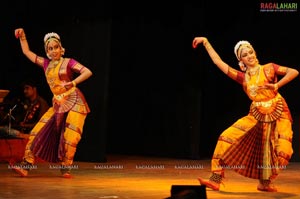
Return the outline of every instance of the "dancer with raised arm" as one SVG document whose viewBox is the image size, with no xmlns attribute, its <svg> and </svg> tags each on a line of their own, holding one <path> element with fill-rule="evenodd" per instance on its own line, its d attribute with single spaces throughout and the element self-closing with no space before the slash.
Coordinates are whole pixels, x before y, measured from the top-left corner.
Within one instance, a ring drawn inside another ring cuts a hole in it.
<svg viewBox="0 0 300 199">
<path fill-rule="evenodd" d="M 193 48 L 197 48 L 199 44 L 203 45 L 214 64 L 224 73 L 229 77 L 241 85 L 249 98 L 252 101 L 248 115 L 239 119 L 221 133 L 217 142 L 211 162 L 211 175 L 208 180 L 202 178 L 198 178 L 201 184 L 214 190 L 220 190 L 224 178 L 225 170 L 229 168 L 246 177 L 256 179 L 259 181 L 257 188 L 259 191 L 276 192 L 277 188 L 272 183 L 282 169 L 286 168 L 293 153 L 292 142 L 293 135 L 292 126 L 292 117 L 288 106 L 285 100 L 279 92 L 281 88 L 292 80 L 298 76 L 298 70 L 273 63 L 260 64 L 257 58 L 256 52 L 253 47 L 249 42 L 244 40 L 240 41 L 235 45 L 234 50 L 235 55 L 239 63 L 240 70 L 235 69 L 223 61 L 214 49 L 206 37 L 195 37 L 192 43 Z"/>
<path fill-rule="evenodd" d="M 73 160 L 76 150 L 77 145 L 81 138 L 83 132 L 83 128 L 86 117 L 90 110 L 85 98 L 81 91 L 77 87 L 77 85 L 88 79 L 92 74 L 91 70 L 72 58 L 67 58 L 63 57 L 65 50 L 62 45 L 60 37 L 57 33 L 52 32 L 45 35 L 44 40 L 44 47 L 47 57 L 38 56 L 30 50 L 23 27 L 15 30 L 15 36 L 19 39 L 22 51 L 27 58 L 44 70 L 47 82 L 53 94 L 52 107 L 44 114 L 40 120 L 32 130 L 26 148 L 24 156 L 24 161 L 17 165 L 12 166 L 21 176 L 27 176 L 29 170 L 37 157 L 48 162 L 60 164 L 59 168 L 63 177 L 67 178 L 71 177 L 70 171 L 72 168 Z"/>
</svg>

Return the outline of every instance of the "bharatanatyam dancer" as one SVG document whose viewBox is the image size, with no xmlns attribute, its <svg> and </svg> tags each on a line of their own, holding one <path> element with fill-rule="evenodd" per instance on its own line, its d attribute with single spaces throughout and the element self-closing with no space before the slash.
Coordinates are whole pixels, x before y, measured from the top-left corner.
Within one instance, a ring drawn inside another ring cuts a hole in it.
<svg viewBox="0 0 300 199">
<path fill-rule="evenodd" d="M 274 63 L 260 64 L 253 46 L 247 41 L 243 40 L 238 42 L 234 48 L 234 52 L 238 60 L 241 71 L 237 70 L 230 66 L 221 59 L 206 37 L 195 37 L 192 43 L 193 48 L 197 48 L 198 45 L 202 43 L 211 59 L 216 66 L 229 77 L 241 85 L 243 89 L 252 102 L 250 106 L 249 114 L 239 119 L 228 128 L 220 135 L 214 151 L 211 163 L 211 175 L 207 181 L 202 178 L 198 178 L 201 184 L 211 189 L 219 191 L 224 185 L 223 181 L 225 169 L 232 169 L 243 176 L 254 179 L 258 179 L 257 191 L 276 192 L 277 188 L 272 183 L 282 169 L 286 168 L 293 153 L 292 144 L 293 133 L 292 128 L 292 119 L 290 111 L 285 100 L 277 90 L 298 76 L 298 71 L 292 68 L 278 65 Z M 281 79 L 277 78 L 281 75 Z"/>
<path fill-rule="evenodd" d="M 28 59 L 39 66 L 44 70 L 47 82 L 53 94 L 52 105 L 35 126 L 30 133 L 29 140 L 25 150 L 24 159 L 20 164 L 12 165 L 14 170 L 18 172 L 22 176 L 27 176 L 30 169 L 32 168 L 36 158 L 39 158 L 45 161 L 53 163 L 58 163 L 62 176 L 66 178 L 72 177 L 70 173 L 77 145 L 82 136 L 84 123 L 87 115 L 90 111 L 89 107 L 83 94 L 76 86 L 90 77 L 92 73 L 89 69 L 73 59 L 63 57 L 65 50 L 61 43 L 60 36 L 56 33 L 52 32 L 45 35 L 44 40 L 44 47 L 48 58 L 38 56 L 30 50 L 24 30 L 21 28 L 15 29 L 15 36 L 19 39 L 22 51 Z"/>
</svg>

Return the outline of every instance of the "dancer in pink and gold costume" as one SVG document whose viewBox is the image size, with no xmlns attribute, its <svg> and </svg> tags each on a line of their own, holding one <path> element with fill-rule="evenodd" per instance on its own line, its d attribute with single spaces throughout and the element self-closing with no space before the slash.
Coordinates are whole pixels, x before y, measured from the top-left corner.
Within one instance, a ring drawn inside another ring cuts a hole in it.
<svg viewBox="0 0 300 199">
<path fill-rule="evenodd" d="M 34 163 L 37 157 L 48 162 L 60 164 L 59 167 L 63 177 L 70 178 L 71 176 L 70 172 L 72 167 L 73 161 L 77 146 L 82 136 L 84 123 L 87 115 L 90 111 L 89 107 L 82 92 L 77 87 L 77 85 L 88 79 L 93 73 L 88 68 L 71 58 L 63 58 L 65 51 L 61 43 L 60 36 L 56 33 L 52 32 L 45 35 L 44 40 L 44 47 L 46 52 L 47 58 L 37 55 L 30 50 L 24 30 L 21 28 L 15 29 L 15 36 L 19 39 L 23 54 L 31 61 L 43 69 L 49 86 L 53 94 L 52 105 L 31 131 L 28 143 L 25 150 L 24 159 L 19 165 L 13 165 L 13 169 L 18 172 L 21 176 L 27 176 L 30 169 Z"/>
</svg>

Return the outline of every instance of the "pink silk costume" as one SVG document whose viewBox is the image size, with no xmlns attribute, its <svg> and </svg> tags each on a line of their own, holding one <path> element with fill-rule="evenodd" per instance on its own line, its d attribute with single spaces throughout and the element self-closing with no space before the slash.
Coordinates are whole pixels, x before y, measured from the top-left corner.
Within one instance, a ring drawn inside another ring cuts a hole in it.
<svg viewBox="0 0 300 199">
<path fill-rule="evenodd" d="M 234 69 L 230 68 L 228 72 L 228 76 L 242 85 L 245 92 L 252 101 L 248 115 L 239 119 L 221 134 L 216 145 L 211 163 L 211 171 L 220 174 L 224 177 L 224 169 L 232 169 L 243 176 L 255 179 L 272 180 L 278 175 L 279 171 L 285 168 L 289 161 L 293 153 L 292 144 L 293 131 L 292 130 L 292 118 L 287 104 L 284 98 L 278 92 L 271 89 L 259 89 L 255 86 L 263 86 L 266 82 L 273 83 L 277 82 L 277 75 L 285 75 L 288 68 L 272 63 L 261 66 L 258 72 L 254 75 L 250 77 L 250 75 Z"/>
<path fill-rule="evenodd" d="M 36 57 L 36 64 L 42 66 L 45 72 L 46 79 L 53 94 L 52 102 L 53 106 L 44 114 L 37 124 L 32 130 L 30 134 L 29 140 L 26 146 L 24 158 L 28 163 L 34 163 L 35 157 L 38 157 L 43 160 L 55 163 L 59 162 L 63 165 L 72 165 L 78 142 L 80 141 L 86 116 L 90 111 L 89 107 L 82 93 L 77 87 L 73 87 L 68 90 L 62 86 L 62 83 L 71 81 L 74 74 L 79 73 L 85 67 L 73 59 L 63 57 L 57 66 L 50 64 L 50 60 L 42 57 Z"/>
</svg>

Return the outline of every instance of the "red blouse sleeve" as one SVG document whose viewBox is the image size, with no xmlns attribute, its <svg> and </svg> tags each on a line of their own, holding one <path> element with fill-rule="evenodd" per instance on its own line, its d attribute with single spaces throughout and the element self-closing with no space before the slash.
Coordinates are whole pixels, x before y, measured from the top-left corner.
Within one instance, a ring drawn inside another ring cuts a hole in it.
<svg viewBox="0 0 300 199">
<path fill-rule="evenodd" d="M 273 63 L 270 64 L 272 64 L 276 74 L 281 75 L 285 75 L 287 71 L 288 68 L 284 66 L 281 66 L 277 64 Z"/>
<path fill-rule="evenodd" d="M 246 74 L 233 68 L 229 67 L 227 75 L 228 76 L 232 79 L 239 83 L 239 84 L 243 84 L 244 79 L 245 75 Z"/>
</svg>

